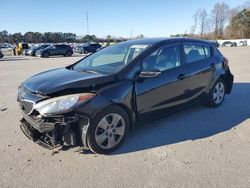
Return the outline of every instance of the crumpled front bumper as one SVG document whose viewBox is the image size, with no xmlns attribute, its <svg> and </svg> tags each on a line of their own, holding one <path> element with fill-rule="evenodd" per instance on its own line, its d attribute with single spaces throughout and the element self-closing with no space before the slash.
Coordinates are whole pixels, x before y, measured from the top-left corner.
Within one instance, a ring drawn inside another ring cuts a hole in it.
<svg viewBox="0 0 250 188">
<path fill-rule="evenodd" d="M 29 139 L 42 146 L 48 149 L 52 149 L 56 148 L 60 146 L 72 146 L 83 145 L 80 138 L 85 134 L 82 134 L 82 129 L 83 131 L 84 124 L 87 124 L 88 118 L 83 116 L 79 116 L 77 113 L 73 113 L 64 115 L 60 115 L 53 117 L 47 117 L 35 118 L 30 115 L 25 114 L 22 110 L 23 119 L 22 118 L 20 127 L 22 131 Z"/>
<path fill-rule="evenodd" d="M 37 120 L 33 118 L 26 114 L 22 111 L 22 115 L 24 119 L 28 123 L 34 128 L 40 132 L 40 133 L 47 132 L 51 131 L 55 129 L 55 123 L 49 122 L 47 121 L 46 123 L 45 119 L 37 119 Z"/>
<path fill-rule="evenodd" d="M 22 118 L 20 127 L 22 131 L 25 135 L 27 137 L 34 142 L 45 148 L 49 149 L 53 149 L 57 146 L 53 146 L 45 141 L 46 140 L 41 139 L 41 138 L 38 131 L 36 130 L 29 124 L 23 119 Z"/>
</svg>

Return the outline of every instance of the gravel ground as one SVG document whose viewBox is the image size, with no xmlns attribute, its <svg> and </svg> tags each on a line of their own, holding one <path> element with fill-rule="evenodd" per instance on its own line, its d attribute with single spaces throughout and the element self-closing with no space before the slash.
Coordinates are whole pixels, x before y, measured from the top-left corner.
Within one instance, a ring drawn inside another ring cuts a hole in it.
<svg viewBox="0 0 250 188">
<path fill-rule="evenodd" d="M 236 78 L 232 94 L 228 96 L 221 107 L 213 109 L 202 106 L 193 107 L 150 123 L 133 131 L 119 150 L 107 156 L 80 152 L 73 148 L 66 151 L 61 151 L 53 156 L 51 151 L 45 149 L 33 143 L 24 136 L 19 127 L 19 121 L 21 117 L 16 100 L 16 90 L 21 81 L 34 74 L 41 71 L 70 64 L 81 58 L 81 56 L 67 57 L 57 57 L 45 59 L 26 57 L 5 57 L 0 60 L 0 129 L 0 187 L 104 187 L 198 187 L 223 187 L 230 188 L 243 187 L 250 188 L 250 87 L 250 47 L 239 47 L 235 48 L 221 48 L 222 53 L 230 60 L 231 69 Z"/>
</svg>

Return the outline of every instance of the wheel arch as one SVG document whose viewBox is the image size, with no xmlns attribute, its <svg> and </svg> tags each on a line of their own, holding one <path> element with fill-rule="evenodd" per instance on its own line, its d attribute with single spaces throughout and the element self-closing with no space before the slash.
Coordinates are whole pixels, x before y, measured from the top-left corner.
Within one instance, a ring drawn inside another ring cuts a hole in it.
<svg viewBox="0 0 250 188">
<path fill-rule="evenodd" d="M 133 119 L 134 115 L 133 117 L 133 111 L 132 113 L 128 106 L 122 103 L 115 103 L 111 101 L 110 102 L 105 105 L 104 105 L 96 111 L 93 117 L 91 118 L 93 118 L 98 115 L 98 114 L 111 106 L 116 106 L 122 109 L 127 115 L 129 119 L 129 130 L 132 130 L 132 126 L 134 121 Z"/>
<path fill-rule="evenodd" d="M 232 86 L 230 86 L 230 83 L 226 75 L 220 75 L 216 81 L 219 79 L 222 79 L 224 83 L 225 87 L 225 93 L 228 94 L 231 92 L 232 88 Z"/>
<path fill-rule="evenodd" d="M 132 130 L 133 121 L 134 123 L 132 116 L 133 118 L 133 115 L 130 109 L 129 110 L 129 106 L 128 108 L 125 104 L 119 103 L 114 103 L 111 105 L 115 105 L 119 107 L 125 111 L 128 116 L 129 120 L 129 130 Z"/>
</svg>

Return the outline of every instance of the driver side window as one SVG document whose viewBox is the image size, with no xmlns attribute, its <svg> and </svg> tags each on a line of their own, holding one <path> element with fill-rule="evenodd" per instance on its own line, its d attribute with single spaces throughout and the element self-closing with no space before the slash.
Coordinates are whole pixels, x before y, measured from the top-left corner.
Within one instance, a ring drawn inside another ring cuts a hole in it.
<svg viewBox="0 0 250 188">
<path fill-rule="evenodd" d="M 160 48 L 155 51 L 145 58 L 142 65 L 143 65 L 143 70 L 156 70 L 163 71 L 171 69 L 177 67 L 181 65 L 180 60 L 179 46 L 166 46 L 161 48 Z"/>
</svg>

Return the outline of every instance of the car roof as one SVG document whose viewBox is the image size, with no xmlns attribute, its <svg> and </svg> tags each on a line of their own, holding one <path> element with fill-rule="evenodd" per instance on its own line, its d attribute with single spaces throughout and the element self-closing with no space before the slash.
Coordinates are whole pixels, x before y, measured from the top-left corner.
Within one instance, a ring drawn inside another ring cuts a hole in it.
<svg viewBox="0 0 250 188">
<path fill-rule="evenodd" d="M 126 41 L 127 43 L 136 44 L 140 44 L 155 45 L 161 43 L 168 43 L 185 42 L 199 42 L 209 44 L 211 44 L 211 42 L 206 40 L 197 39 L 189 38 L 185 38 L 177 37 L 179 38 L 174 38 L 170 37 L 172 38 L 150 38 L 138 39 Z"/>
</svg>

